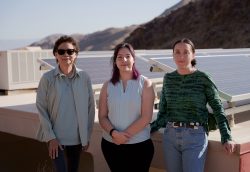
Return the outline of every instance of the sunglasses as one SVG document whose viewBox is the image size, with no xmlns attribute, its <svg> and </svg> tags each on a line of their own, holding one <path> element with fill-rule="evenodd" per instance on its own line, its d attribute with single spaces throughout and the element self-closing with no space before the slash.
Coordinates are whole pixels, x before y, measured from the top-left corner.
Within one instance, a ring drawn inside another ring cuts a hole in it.
<svg viewBox="0 0 250 172">
<path fill-rule="evenodd" d="M 75 49 L 58 49 L 57 52 L 59 55 L 64 55 L 66 52 L 68 55 L 72 55 L 77 52 L 76 51 Z"/>
</svg>

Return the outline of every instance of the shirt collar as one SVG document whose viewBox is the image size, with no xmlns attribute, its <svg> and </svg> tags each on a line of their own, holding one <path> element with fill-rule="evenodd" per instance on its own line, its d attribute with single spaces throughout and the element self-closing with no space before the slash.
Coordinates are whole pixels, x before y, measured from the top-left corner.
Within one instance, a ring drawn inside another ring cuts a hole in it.
<svg viewBox="0 0 250 172">
<path fill-rule="evenodd" d="M 66 75 L 62 73 L 59 67 L 59 65 L 57 65 L 54 72 L 54 76 L 60 76 L 61 77 Z M 75 65 L 74 63 L 73 67 L 74 73 L 72 77 L 73 79 L 73 77 L 81 75 L 78 73 L 80 73 L 80 69 L 78 69 Z"/>
</svg>

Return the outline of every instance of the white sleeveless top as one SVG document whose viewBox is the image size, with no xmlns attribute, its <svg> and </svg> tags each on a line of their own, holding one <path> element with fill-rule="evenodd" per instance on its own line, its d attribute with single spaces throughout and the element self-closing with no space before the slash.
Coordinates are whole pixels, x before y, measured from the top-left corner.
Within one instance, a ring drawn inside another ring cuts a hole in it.
<svg viewBox="0 0 250 172">
<path fill-rule="evenodd" d="M 122 81 L 119 82 L 114 85 L 110 82 L 108 83 L 107 90 L 108 113 L 108 117 L 110 121 L 116 130 L 121 131 L 125 130 L 129 126 L 136 120 L 140 117 L 141 113 L 141 100 L 142 92 L 144 84 L 145 77 L 141 75 L 140 75 L 138 79 L 136 80 L 129 80 L 127 81 L 127 85 L 125 90 L 124 92 Z M 150 138 L 150 127 L 149 125 L 146 127 L 131 138 L 130 139 L 126 144 L 130 144 L 137 143 L 144 141 Z M 112 139 L 108 132 L 103 131 L 103 138 L 108 141 L 112 142 Z"/>
</svg>

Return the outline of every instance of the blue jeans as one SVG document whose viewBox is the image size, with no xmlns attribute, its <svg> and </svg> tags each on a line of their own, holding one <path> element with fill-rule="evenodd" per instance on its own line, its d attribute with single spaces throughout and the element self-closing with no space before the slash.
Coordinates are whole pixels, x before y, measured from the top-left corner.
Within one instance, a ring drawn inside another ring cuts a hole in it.
<svg viewBox="0 0 250 172">
<path fill-rule="evenodd" d="M 203 172 L 204 168 L 207 151 L 208 141 L 207 135 L 203 127 L 200 126 L 196 129 L 181 127 L 175 128 L 168 124 L 167 125 L 163 136 L 165 163 L 167 172 Z"/>
<path fill-rule="evenodd" d="M 82 151 L 82 146 L 80 145 L 75 145 L 71 146 L 63 146 L 64 150 L 58 149 L 58 157 L 55 159 L 53 161 L 56 172 L 77 172 L 80 160 L 80 155 Z"/>
</svg>

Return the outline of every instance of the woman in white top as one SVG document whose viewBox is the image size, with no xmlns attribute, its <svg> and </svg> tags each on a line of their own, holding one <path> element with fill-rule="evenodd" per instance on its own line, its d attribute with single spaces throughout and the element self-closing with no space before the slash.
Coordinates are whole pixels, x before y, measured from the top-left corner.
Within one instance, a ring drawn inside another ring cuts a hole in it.
<svg viewBox="0 0 250 172">
<path fill-rule="evenodd" d="M 101 145 L 104 156 L 112 172 L 123 172 L 133 171 L 148 172 L 154 153 L 154 147 L 151 139 L 150 138 L 150 131 L 149 124 L 152 118 L 153 110 L 153 103 L 155 97 L 151 81 L 140 74 L 139 73 L 135 66 L 135 53 L 133 47 L 127 43 L 123 43 L 116 46 L 113 56 L 111 60 L 113 67 L 113 71 L 111 79 L 104 83 L 100 94 L 99 105 L 99 120 L 100 124 L 103 129 L 103 137 Z"/>
</svg>

